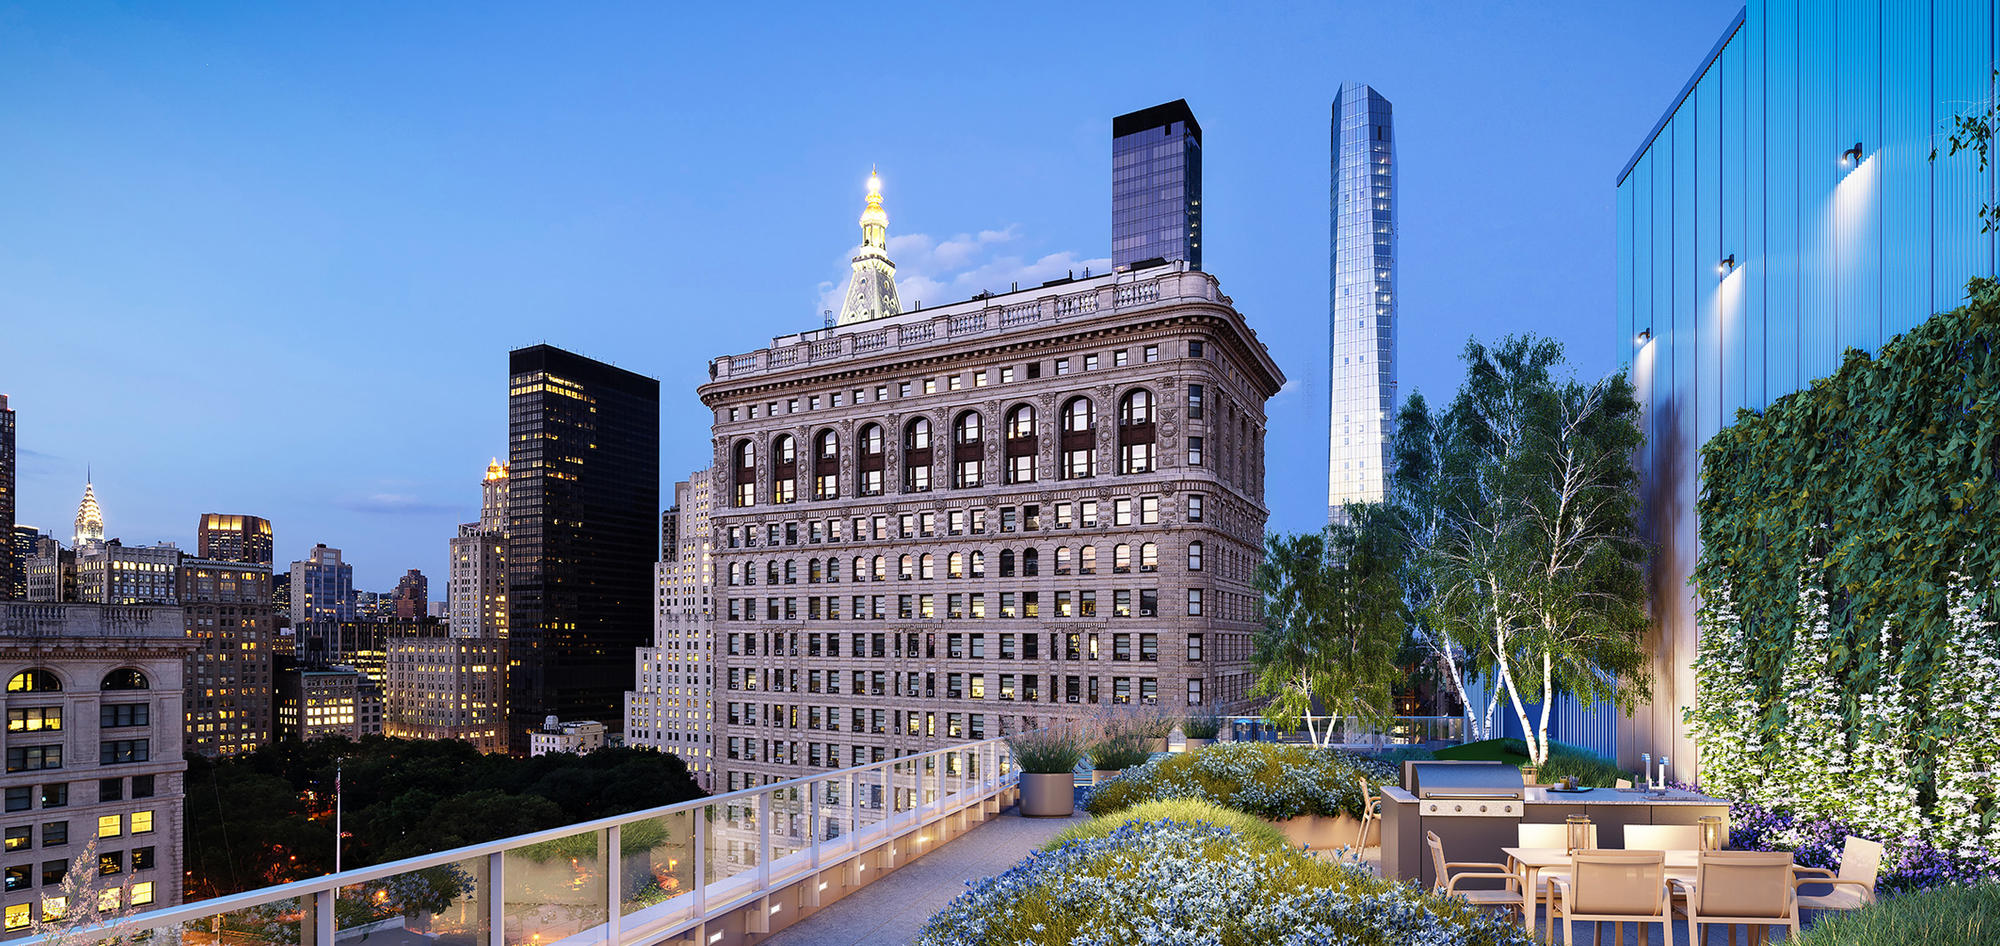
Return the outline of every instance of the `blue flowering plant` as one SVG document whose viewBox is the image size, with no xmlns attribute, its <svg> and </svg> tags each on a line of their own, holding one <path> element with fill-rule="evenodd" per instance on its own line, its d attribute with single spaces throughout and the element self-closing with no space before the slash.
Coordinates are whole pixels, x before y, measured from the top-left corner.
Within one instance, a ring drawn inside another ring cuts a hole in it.
<svg viewBox="0 0 2000 946">
<path fill-rule="evenodd" d="M 1225 826 L 1204 821 L 1129 821 L 1104 836 L 1074 840 L 1053 851 L 1033 856 L 997 877 L 976 882 L 929 922 L 918 939 L 919 946 L 1124 946 L 1128 944 L 1326 946 L 1531 946 L 1519 924 L 1497 914 L 1376 877 L 1360 864 L 1315 856 L 1269 839 L 1254 839 Z"/>
<path fill-rule="evenodd" d="M 1185 798 L 1207 801 L 1272 821 L 1310 815 L 1335 816 L 1345 813 L 1359 818 L 1362 805 L 1358 777 L 1366 776 L 1372 785 L 1394 779 L 1386 763 L 1336 750 L 1297 745 L 1234 742 L 1213 744 L 1194 752 L 1165 755 L 1125 771 L 1122 777 L 1093 789 L 1084 805 L 1093 816 L 1113 813 L 1150 800 Z"/>
</svg>

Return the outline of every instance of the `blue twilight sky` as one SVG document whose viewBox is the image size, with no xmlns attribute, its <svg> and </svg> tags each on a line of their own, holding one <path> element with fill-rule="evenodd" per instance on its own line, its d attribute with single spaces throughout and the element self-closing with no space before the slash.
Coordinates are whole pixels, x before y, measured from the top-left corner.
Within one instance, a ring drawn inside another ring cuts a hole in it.
<svg viewBox="0 0 2000 946">
<path fill-rule="evenodd" d="M 1527 329 L 1557 336 L 1591 374 L 1612 369 L 1614 176 L 1740 7 L 1736 0 L 1679 3 L 963 4 L 798 5 L 391 3 L 0 3 L 0 387 L 20 413 L 20 520 L 67 536 L 88 463 L 113 536 L 190 545 L 202 511 L 260 514 L 274 520 L 281 564 L 320 541 L 346 549 L 360 587 L 387 591 L 404 568 L 422 567 L 441 598 L 447 539 L 475 513 L 486 460 L 505 451 L 506 351 L 545 340 L 662 379 L 663 469 L 669 481 L 706 460 L 708 415 L 692 395 L 709 359 L 817 325 L 822 302 L 845 276 L 869 165 L 880 165 L 904 301 L 936 305 L 1108 258 L 1111 116 L 1185 96 L 1205 130 L 1205 263 L 1267 341 L 1292 380 L 1270 406 L 1272 528 L 1315 529 L 1325 517 L 1328 106 L 1341 80 L 1369 81 L 1394 103 L 1399 138 L 1401 385 L 1439 399 L 1455 387 L 1464 339 Z"/>
</svg>

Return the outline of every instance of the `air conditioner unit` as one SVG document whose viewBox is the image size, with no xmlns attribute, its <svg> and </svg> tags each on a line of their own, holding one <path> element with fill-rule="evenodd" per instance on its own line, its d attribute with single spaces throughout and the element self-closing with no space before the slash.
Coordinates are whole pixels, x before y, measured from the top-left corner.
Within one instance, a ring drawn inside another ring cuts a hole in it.
<svg viewBox="0 0 2000 946">
<path fill-rule="evenodd" d="M 1149 617 L 1154 616 L 1156 610 L 1143 608 L 1139 612 L 1141 617 Z"/>
</svg>

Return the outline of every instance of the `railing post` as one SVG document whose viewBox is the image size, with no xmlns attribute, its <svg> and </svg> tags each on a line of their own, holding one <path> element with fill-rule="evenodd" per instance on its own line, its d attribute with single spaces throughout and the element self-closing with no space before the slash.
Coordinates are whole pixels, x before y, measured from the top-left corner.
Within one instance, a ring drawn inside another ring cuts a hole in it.
<svg viewBox="0 0 2000 946">
<path fill-rule="evenodd" d="M 806 786 L 807 796 L 807 827 L 811 836 L 810 846 L 811 850 L 810 863 L 816 871 L 822 862 L 820 848 L 822 829 L 821 803 L 823 794 L 822 783 L 818 781 L 809 781 Z"/>
<path fill-rule="evenodd" d="M 487 872 L 488 923 L 489 927 L 488 940 L 491 946 L 505 946 L 505 911 L 504 852 L 495 852 L 488 855 Z"/>
<path fill-rule="evenodd" d="M 768 893 L 770 885 L 770 863 L 772 847 L 771 840 L 775 826 L 772 819 L 772 796 L 775 789 L 767 786 L 757 797 L 759 830 L 758 888 L 760 893 Z"/>
<path fill-rule="evenodd" d="M 848 836 L 852 839 L 855 851 L 859 853 L 861 844 L 860 835 L 860 771 L 850 772 L 847 778 L 848 786 L 849 825 Z"/>
<path fill-rule="evenodd" d="M 607 943 L 611 946 L 619 946 L 621 940 L 622 900 L 622 825 L 613 825 L 606 829 L 606 837 L 604 855 L 606 859 L 605 874 L 607 881 Z"/>
<path fill-rule="evenodd" d="M 694 864 L 692 878 L 692 892 L 693 921 L 704 922 L 707 916 L 706 899 L 707 826 L 708 815 L 713 806 L 704 805 L 694 810 L 693 845 Z"/>
</svg>

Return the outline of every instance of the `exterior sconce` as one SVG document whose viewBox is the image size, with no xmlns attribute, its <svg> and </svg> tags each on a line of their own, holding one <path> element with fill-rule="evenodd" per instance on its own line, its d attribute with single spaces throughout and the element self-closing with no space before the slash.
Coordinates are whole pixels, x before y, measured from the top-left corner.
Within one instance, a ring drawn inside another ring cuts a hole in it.
<svg viewBox="0 0 2000 946">
<path fill-rule="evenodd" d="M 1722 259 L 1718 264 L 1717 270 L 1719 275 L 1726 276 L 1736 268 L 1737 264 L 1736 258 L 1733 253 Z"/>
<path fill-rule="evenodd" d="M 1637 333 L 1636 342 L 1639 345 L 1643 345 L 1651 340 L 1652 334 L 1649 328 L 1643 328 Z"/>
<path fill-rule="evenodd" d="M 1859 164 L 1864 155 L 1862 143 L 1857 141 L 1852 148 L 1842 152 L 1840 164 L 1844 167 L 1852 167 Z"/>
</svg>

